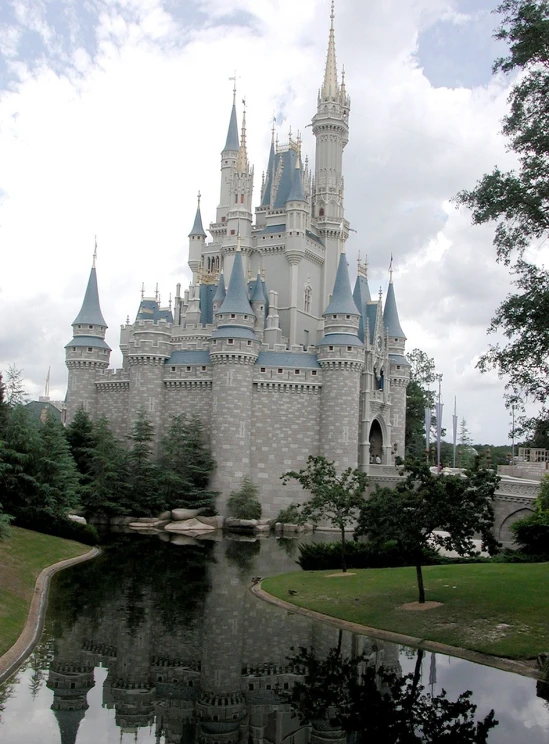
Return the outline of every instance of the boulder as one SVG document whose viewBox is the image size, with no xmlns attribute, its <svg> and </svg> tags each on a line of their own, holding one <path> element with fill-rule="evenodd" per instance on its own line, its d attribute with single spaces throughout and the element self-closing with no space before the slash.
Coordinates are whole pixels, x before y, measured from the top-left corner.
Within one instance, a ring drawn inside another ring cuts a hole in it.
<svg viewBox="0 0 549 744">
<path fill-rule="evenodd" d="M 234 517 L 229 517 L 225 519 L 224 524 L 224 529 L 236 529 L 251 530 L 256 528 L 258 524 L 258 520 L 253 519 L 249 520 L 233 518 Z"/>
<path fill-rule="evenodd" d="M 166 521 L 171 521 L 172 518 L 170 510 L 167 510 L 158 515 L 157 519 L 161 520 Z"/>
<path fill-rule="evenodd" d="M 200 509 L 189 509 L 179 508 L 171 510 L 171 519 L 174 521 L 180 521 L 192 519 L 198 516 Z"/>
<path fill-rule="evenodd" d="M 68 514 L 67 517 L 69 520 L 83 525 L 87 524 L 87 520 L 84 517 L 73 514 Z"/>
<path fill-rule="evenodd" d="M 216 528 L 210 525 L 205 524 L 194 518 L 183 521 L 170 522 L 163 528 L 169 532 L 205 532 L 215 530 Z"/>
<path fill-rule="evenodd" d="M 215 527 L 217 529 L 222 529 L 224 522 L 224 517 L 219 515 L 209 517 L 200 515 L 197 518 L 201 523 Z"/>
<path fill-rule="evenodd" d="M 258 524 L 254 531 L 264 533 L 269 533 L 271 530 L 270 524 L 266 523 L 268 524 Z"/>
</svg>

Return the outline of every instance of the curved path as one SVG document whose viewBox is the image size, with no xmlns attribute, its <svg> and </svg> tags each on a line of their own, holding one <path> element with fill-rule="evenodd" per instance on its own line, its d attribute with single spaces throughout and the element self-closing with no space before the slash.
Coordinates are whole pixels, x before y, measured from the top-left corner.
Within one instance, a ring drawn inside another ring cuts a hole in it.
<svg viewBox="0 0 549 744">
<path fill-rule="evenodd" d="M 377 629 L 329 616 L 291 603 L 280 599 L 268 593 L 261 588 L 261 584 L 251 585 L 250 591 L 262 600 L 291 612 L 303 615 L 313 620 L 329 624 L 352 633 L 356 633 L 373 637 L 389 642 L 422 649 L 455 657 L 487 666 L 537 679 L 542 679 L 540 670 L 526 661 L 514 660 L 489 655 L 474 651 L 385 630 Z"/>
<path fill-rule="evenodd" d="M 38 641 L 42 632 L 47 604 L 49 586 L 51 577 L 60 570 L 94 558 L 101 552 L 99 548 L 95 547 L 85 554 L 61 561 L 43 569 L 37 578 L 34 591 L 25 626 L 17 641 L 7 652 L 0 657 L 0 684 L 7 680 L 18 668 L 31 652 Z"/>
</svg>

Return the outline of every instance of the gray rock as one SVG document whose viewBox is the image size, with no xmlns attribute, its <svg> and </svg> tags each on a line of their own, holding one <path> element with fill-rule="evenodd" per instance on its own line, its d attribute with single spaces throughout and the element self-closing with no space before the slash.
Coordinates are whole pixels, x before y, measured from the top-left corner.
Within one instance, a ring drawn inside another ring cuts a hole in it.
<svg viewBox="0 0 549 744">
<path fill-rule="evenodd" d="M 234 528 L 243 529 L 251 529 L 256 528 L 258 524 L 258 520 L 253 519 L 249 520 L 242 519 L 238 519 L 231 517 L 225 519 L 224 523 L 224 527 L 228 529 Z"/>
<path fill-rule="evenodd" d="M 166 525 L 164 529 L 170 532 L 205 532 L 215 530 L 216 528 L 198 521 L 196 518 L 181 521 L 171 522 Z"/>
<path fill-rule="evenodd" d="M 212 526 L 218 529 L 222 529 L 224 522 L 224 517 L 220 515 L 208 517 L 204 516 L 197 516 L 198 521 L 204 524 Z"/>
<path fill-rule="evenodd" d="M 197 517 L 200 511 L 199 509 L 182 509 L 175 509 L 171 511 L 171 519 L 174 521 L 179 521 L 191 519 Z"/>
</svg>

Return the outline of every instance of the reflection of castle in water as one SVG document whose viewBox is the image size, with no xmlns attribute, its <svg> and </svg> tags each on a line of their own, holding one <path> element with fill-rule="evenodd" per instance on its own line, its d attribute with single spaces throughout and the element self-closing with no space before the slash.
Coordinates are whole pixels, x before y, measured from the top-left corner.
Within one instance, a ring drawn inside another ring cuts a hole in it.
<svg viewBox="0 0 549 744">
<path fill-rule="evenodd" d="M 211 589 L 189 617 L 169 629 L 160 619 L 147 586 L 137 598 L 128 591 L 104 594 L 91 617 L 83 613 L 58 636 L 47 685 L 55 692 L 52 708 L 59 724 L 62 744 L 74 744 L 80 724 L 88 709 L 87 694 L 94 685 L 93 668 L 100 665 L 109 669 L 103 688 L 103 705 L 115 711 L 116 723 L 123 732 L 138 732 L 140 728 L 155 726 L 156 742 L 195 744 L 262 744 L 340 744 L 346 740 L 343 731 L 321 725 L 303 726 L 278 691 L 290 690 L 302 672 L 288 661 L 292 648 L 308 647 L 321 657 L 340 642 L 343 655 L 352 656 L 365 652 L 374 663 L 399 672 L 398 647 L 388 644 L 373 644 L 372 639 L 340 632 L 334 627 L 313 622 L 304 616 L 287 613 L 261 602 L 248 591 L 249 579 L 240 567 L 226 558 L 225 545 L 218 542 L 209 575 Z M 254 571 L 266 573 L 280 563 L 280 548 L 274 540 L 263 540 Z M 279 570 L 287 570 L 294 565 L 289 560 Z"/>
</svg>

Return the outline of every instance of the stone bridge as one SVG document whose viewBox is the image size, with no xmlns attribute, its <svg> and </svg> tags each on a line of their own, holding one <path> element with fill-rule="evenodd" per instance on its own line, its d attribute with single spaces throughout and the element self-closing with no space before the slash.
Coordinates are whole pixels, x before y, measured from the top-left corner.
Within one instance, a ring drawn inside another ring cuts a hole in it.
<svg viewBox="0 0 549 744">
<path fill-rule="evenodd" d="M 495 496 L 494 510 L 495 514 L 494 525 L 494 534 L 504 547 L 513 547 L 513 537 L 510 527 L 513 522 L 534 512 L 534 502 L 538 494 L 540 486 L 539 481 L 521 479 L 503 475 Z M 395 469 L 382 466 L 374 466 L 370 465 L 370 483 L 373 485 L 377 483 L 382 487 L 394 487 L 400 478 Z"/>
</svg>

